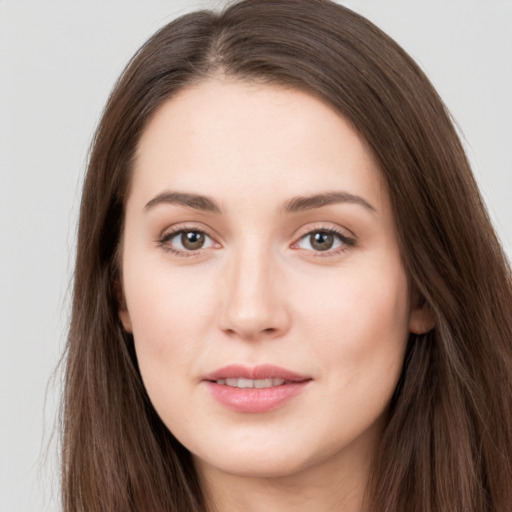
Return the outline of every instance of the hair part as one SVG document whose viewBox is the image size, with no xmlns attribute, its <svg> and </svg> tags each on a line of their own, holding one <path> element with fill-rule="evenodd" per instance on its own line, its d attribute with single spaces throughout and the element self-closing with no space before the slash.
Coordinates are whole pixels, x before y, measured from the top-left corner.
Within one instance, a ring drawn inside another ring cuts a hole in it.
<svg viewBox="0 0 512 512">
<path fill-rule="evenodd" d="M 505 512 L 512 502 L 512 281 L 510 269 L 492 228 L 465 155 L 446 108 L 423 72 L 396 43 L 363 17 L 326 0 L 247 0 L 231 4 L 220 14 L 204 11 L 188 14 L 164 26 L 137 52 L 114 87 L 94 138 L 81 203 L 71 323 L 68 340 L 63 416 L 63 507 L 65 512 L 164 510 L 202 512 L 208 509 L 189 453 L 166 428 L 151 405 L 140 376 L 131 335 L 125 332 L 118 317 L 119 302 L 114 283 L 119 277 L 119 244 L 137 144 L 146 125 L 158 108 L 184 88 L 216 76 L 297 88 L 321 99 L 349 121 L 368 144 L 384 176 L 391 197 L 403 260 L 412 286 L 427 303 L 436 318 L 436 327 L 426 335 L 410 335 L 403 371 L 389 409 L 389 420 L 373 465 L 366 501 L 370 511 L 428 510 L 434 512 Z"/>
</svg>

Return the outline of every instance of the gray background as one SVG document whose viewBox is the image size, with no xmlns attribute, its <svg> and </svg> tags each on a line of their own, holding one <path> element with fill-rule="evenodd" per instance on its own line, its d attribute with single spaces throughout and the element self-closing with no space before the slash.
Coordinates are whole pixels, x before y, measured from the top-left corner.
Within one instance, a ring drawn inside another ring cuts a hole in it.
<svg viewBox="0 0 512 512">
<path fill-rule="evenodd" d="M 86 155 L 93 131 L 113 82 L 137 47 L 160 26 L 190 9 L 223 5 L 221 1 L 122 1 L 90 0 L 84 1 L 0 0 L 0 461 L 0 512 L 23 512 L 57 510 L 58 474 L 54 425 L 60 378 L 51 379 L 62 351 L 68 319 L 69 286 L 74 253 L 75 222 Z M 512 0 L 432 0 L 428 2 L 405 0 L 356 0 L 343 2 L 371 19 L 398 41 L 425 69 L 457 120 L 488 207 L 508 254 L 512 255 L 512 137 Z"/>
</svg>

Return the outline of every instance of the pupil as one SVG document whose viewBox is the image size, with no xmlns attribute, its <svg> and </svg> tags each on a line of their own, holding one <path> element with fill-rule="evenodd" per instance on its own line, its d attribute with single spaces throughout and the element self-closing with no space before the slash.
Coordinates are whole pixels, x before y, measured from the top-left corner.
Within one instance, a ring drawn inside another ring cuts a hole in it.
<svg viewBox="0 0 512 512">
<path fill-rule="evenodd" d="M 332 234 L 323 232 L 318 232 L 311 235 L 310 240 L 311 246 L 315 249 L 319 251 L 324 251 L 328 250 L 333 247 L 334 238 Z"/>
<path fill-rule="evenodd" d="M 199 232 L 190 231 L 186 232 L 183 232 L 181 238 L 182 245 L 187 249 L 191 250 L 195 250 L 199 249 L 203 246 L 204 242 L 204 234 Z"/>
</svg>

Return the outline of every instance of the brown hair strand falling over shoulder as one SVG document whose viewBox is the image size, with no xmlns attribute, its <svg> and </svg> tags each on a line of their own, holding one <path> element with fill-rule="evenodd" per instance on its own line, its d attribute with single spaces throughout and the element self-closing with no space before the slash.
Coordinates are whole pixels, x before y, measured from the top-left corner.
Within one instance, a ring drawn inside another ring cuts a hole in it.
<svg viewBox="0 0 512 512">
<path fill-rule="evenodd" d="M 284 85 L 312 93 L 348 119 L 369 145 L 386 180 L 394 210 L 404 263 L 413 289 L 433 310 L 437 326 L 426 335 L 410 335 L 404 369 L 391 405 L 382 443 L 373 465 L 367 496 L 368 510 L 379 512 L 425 511 L 434 512 L 509 512 L 512 506 L 512 292 L 511 272 L 483 205 L 465 155 L 445 107 L 423 72 L 397 44 L 364 18 L 341 6 L 325 0 L 247 0 L 233 3 L 219 14 L 203 11 L 185 15 L 162 28 L 134 56 L 114 88 L 94 138 L 81 204 L 72 316 L 68 342 L 63 418 L 63 507 L 65 511 L 207 511 L 190 456 L 161 422 L 149 401 L 140 378 L 131 336 L 124 331 L 117 316 L 117 254 L 123 221 L 123 209 L 130 185 L 131 165 L 141 133 L 157 107 L 184 87 L 212 76 Z"/>
</svg>

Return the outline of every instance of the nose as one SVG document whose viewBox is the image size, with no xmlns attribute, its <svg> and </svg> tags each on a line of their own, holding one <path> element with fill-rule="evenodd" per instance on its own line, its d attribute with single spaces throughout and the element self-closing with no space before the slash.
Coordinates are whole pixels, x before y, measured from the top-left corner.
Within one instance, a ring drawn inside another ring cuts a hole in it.
<svg viewBox="0 0 512 512">
<path fill-rule="evenodd" d="M 260 250 L 248 250 L 232 254 L 223 277 L 221 308 L 219 322 L 219 326 L 222 331 L 233 337 L 249 340 L 278 338 L 287 332 L 290 326 L 290 313 L 287 303 L 286 291 L 283 285 L 282 275 L 274 258 Z"/>
</svg>

